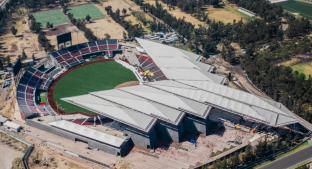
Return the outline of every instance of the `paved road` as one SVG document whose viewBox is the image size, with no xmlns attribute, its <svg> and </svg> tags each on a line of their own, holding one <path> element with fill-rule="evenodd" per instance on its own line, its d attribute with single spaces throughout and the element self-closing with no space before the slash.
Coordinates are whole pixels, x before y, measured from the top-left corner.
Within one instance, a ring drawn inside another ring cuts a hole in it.
<svg viewBox="0 0 312 169">
<path fill-rule="evenodd" d="M 312 158 L 312 146 L 309 147 L 298 152 L 282 158 L 278 160 L 274 161 L 271 163 L 267 165 L 260 168 L 258 169 L 285 169 L 290 167 L 294 165 L 309 159 Z"/>
</svg>

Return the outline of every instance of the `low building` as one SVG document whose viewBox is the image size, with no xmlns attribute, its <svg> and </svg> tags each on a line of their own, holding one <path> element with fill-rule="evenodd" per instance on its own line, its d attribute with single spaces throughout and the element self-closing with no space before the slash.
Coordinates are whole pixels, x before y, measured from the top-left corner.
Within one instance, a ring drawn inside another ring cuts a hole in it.
<svg viewBox="0 0 312 169">
<path fill-rule="evenodd" d="M 119 137 L 106 133 L 99 131 L 65 120 L 60 120 L 49 123 L 49 125 L 54 128 L 56 134 L 60 135 L 73 140 L 76 142 L 77 141 L 87 143 L 89 148 L 101 150 L 118 156 L 123 156 L 127 155 L 130 150 L 132 146 L 131 142 L 130 142 L 128 137 Z"/>
<path fill-rule="evenodd" d="M 11 121 L 7 121 L 3 123 L 3 126 L 7 128 L 8 130 L 16 132 L 20 132 L 20 131 L 22 128 L 23 127 L 18 124 Z"/>
<path fill-rule="evenodd" d="M 2 116 L 0 116 L 0 126 L 2 126 L 8 119 Z"/>
</svg>

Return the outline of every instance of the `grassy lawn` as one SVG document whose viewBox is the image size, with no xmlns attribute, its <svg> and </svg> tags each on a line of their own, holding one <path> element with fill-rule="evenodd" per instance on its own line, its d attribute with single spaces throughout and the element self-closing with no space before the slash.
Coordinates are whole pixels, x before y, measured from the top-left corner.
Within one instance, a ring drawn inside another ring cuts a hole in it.
<svg viewBox="0 0 312 169">
<path fill-rule="evenodd" d="M 40 23 L 42 27 L 42 28 L 46 28 L 46 23 L 49 22 L 53 24 L 54 26 L 61 25 L 67 23 L 69 23 L 69 21 L 68 17 L 64 15 L 63 11 L 60 9 L 54 9 L 56 10 L 51 10 L 39 12 L 33 13 L 34 18 L 35 16 L 36 21 Z"/>
<path fill-rule="evenodd" d="M 273 160 L 277 160 L 289 155 L 295 153 L 304 149 L 310 146 L 307 140 L 306 142 L 305 142 L 299 146 L 292 150 L 280 155 Z M 265 161 L 261 163 L 254 167 L 255 169 L 258 168 L 262 167 L 272 162 L 271 160 L 266 160 L 268 161 Z"/>
<path fill-rule="evenodd" d="M 310 74 L 312 77 L 312 61 L 310 62 L 297 64 L 290 67 L 294 70 L 292 71 L 298 71 L 300 73 L 304 73 L 306 75 L 307 79 Z"/>
<path fill-rule="evenodd" d="M 119 84 L 124 82 L 137 80 L 134 74 L 129 70 L 125 68 L 121 65 L 113 61 L 107 62 L 101 62 L 88 65 L 84 66 L 69 73 L 57 82 L 53 95 L 53 98 L 56 102 L 59 107 L 66 112 L 70 113 L 77 112 L 83 112 L 90 113 L 90 111 L 85 110 L 81 108 L 65 102 L 61 100 L 61 98 L 80 95 L 95 91 L 112 89 Z"/>
<path fill-rule="evenodd" d="M 292 0 L 288 0 L 288 1 L 277 3 L 277 4 L 282 6 L 282 7 L 288 11 L 292 12 L 293 13 L 299 13 L 301 15 L 310 19 L 312 19 L 312 4 L 300 1 Z"/>
<path fill-rule="evenodd" d="M 104 14 L 93 4 L 87 4 L 83 5 L 73 6 L 69 8 L 69 13 L 72 13 L 76 19 L 85 19 L 87 15 L 90 15 L 91 17 L 91 19 L 100 19 L 104 17 Z"/>
<path fill-rule="evenodd" d="M 237 23 L 239 21 L 241 20 L 245 21 L 250 19 L 252 17 L 247 16 L 247 15 L 240 12 L 234 5 L 227 4 L 222 8 L 213 8 L 212 6 L 208 7 L 208 16 L 209 18 L 214 20 L 223 22 L 224 23 L 233 23 L 235 19 Z"/>
</svg>

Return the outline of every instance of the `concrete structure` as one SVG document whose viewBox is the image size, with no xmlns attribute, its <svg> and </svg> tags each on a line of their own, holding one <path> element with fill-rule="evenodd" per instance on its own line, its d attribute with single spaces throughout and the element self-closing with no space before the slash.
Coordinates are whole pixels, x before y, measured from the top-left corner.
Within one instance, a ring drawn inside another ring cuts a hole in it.
<svg viewBox="0 0 312 169">
<path fill-rule="evenodd" d="M 11 121 L 5 121 L 3 124 L 3 126 L 7 128 L 8 130 L 16 132 L 19 132 L 22 128 L 20 125 Z"/>
<path fill-rule="evenodd" d="M 88 147 L 94 149 L 98 149 L 114 155 L 121 156 L 126 156 L 131 149 L 133 145 L 129 137 L 122 137 L 114 136 L 110 134 L 99 131 L 80 125 L 74 123 L 66 120 L 61 120 L 57 119 L 53 120 L 44 120 L 36 118 L 34 119 L 29 119 L 26 121 L 29 126 L 35 127 L 39 129 L 44 130 L 57 135 L 67 138 L 76 142 L 77 141 L 82 142 L 88 144 Z"/>
<path fill-rule="evenodd" d="M 2 126 L 8 119 L 0 115 L 0 126 Z"/>
<path fill-rule="evenodd" d="M 79 106 L 116 121 L 122 130 L 129 135 L 135 144 L 141 147 L 149 148 L 153 148 L 159 140 L 179 142 L 183 139 L 183 135 L 190 133 L 195 133 L 208 134 L 211 128 L 218 122 L 230 121 L 236 124 L 263 124 L 273 127 L 278 127 L 298 123 L 298 121 L 289 110 L 279 103 L 235 89 L 222 85 L 224 82 L 224 77 L 210 73 L 213 68 L 209 65 L 198 62 L 200 56 L 172 47 L 141 39 L 137 39 L 144 51 L 149 55 L 152 60 L 163 73 L 167 80 L 146 82 L 136 86 L 126 87 L 103 91 L 94 92 L 84 95 L 66 98 L 63 98 L 64 101 Z"/>
<path fill-rule="evenodd" d="M 117 155 L 122 156 L 126 155 L 129 151 L 131 145 L 129 141 L 129 138 L 122 138 L 118 137 L 102 132 L 86 127 L 77 124 L 64 120 L 58 120 L 60 121 L 55 121 L 48 124 L 58 129 L 62 130 L 68 133 L 64 136 L 75 141 L 79 141 L 87 143 L 90 148 L 102 150 L 109 153 Z"/>
</svg>

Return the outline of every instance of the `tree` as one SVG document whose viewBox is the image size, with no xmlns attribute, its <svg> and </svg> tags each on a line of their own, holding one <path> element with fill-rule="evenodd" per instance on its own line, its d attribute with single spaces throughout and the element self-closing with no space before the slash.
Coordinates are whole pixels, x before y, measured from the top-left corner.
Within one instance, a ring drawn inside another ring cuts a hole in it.
<svg viewBox="0 0 312 169">
<path fill-rule="evenodd" d="M 52 29 L 54 27 L 53 23 L 47 22 L 46 24 L 46 28 Z"/>
<path fill-rule="evenodd" d="M 125 16 L 127 13 L 127 9 L 123 8 L 122 11 L 123 16 Z"/>
<path fill-rule="evenodd" d="M 104 39 L 110 39 L 112 37 L 108 34 L 106 33 L 105 32 Z"/>
<path fill-rule="evenodd" d="M 32 57 L 33 62 L 37 61 L 36 60 L 34 53 L 33 52 Z"/>
<path fill-rule="evenodd" d="M 21 57 L 21 59 L 26 59 L 27 57 L 27 56 L 24 49 L 23 49 Z"/>
<path fill-rule="evenodd" d="M 87 22 L 90 22 L 91 20 L 91 16 L 88 14 L 85 19 L 86 19 Z"/>
<path fill-rule="evenodd" d="M 11 65 L 11 60 L 10 56 L 7 56 L 6 59 L 7 65 Z"/>
<path fill-rule="evenodd" d="M 11 30 L 11 33 L 15 36 L 17 34 L 17 30 L 13 25 L 10 30 Z"/>
<path fill-rule="evenodd" d="M 124 40 L 128 39 L 127 33 L 123 31 L 123 38 Z"/>
</svg>

